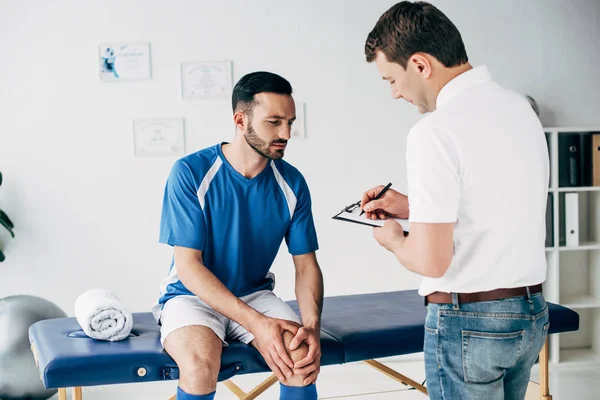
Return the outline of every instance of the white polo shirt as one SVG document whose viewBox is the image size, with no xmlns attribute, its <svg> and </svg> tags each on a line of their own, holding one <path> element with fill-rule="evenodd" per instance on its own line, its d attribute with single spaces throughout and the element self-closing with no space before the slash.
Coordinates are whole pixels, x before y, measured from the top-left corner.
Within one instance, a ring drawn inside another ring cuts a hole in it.
<svg viewBox="0 0 600 400">
<path fill-rule="evenodd" d="M 437 109 L 418 122 L 409 133 L 407 141 L 407 163 L 410 221 L 418 223 L 455 223 L 454 236 L 454 255 L 448 271 L 442 278 L 424 278 L 418 291 L 423 296 L 435 291 L 465 293 L 538 284 L 546 279 L 545 238 L 545 215 L 549 177 L 549 158 L 543 127 L 525 97 L 506 89 L 493 82 L 486 66 L 480 66 L 459 75 L 442 88 L 437 99 Z"/>
</svg>

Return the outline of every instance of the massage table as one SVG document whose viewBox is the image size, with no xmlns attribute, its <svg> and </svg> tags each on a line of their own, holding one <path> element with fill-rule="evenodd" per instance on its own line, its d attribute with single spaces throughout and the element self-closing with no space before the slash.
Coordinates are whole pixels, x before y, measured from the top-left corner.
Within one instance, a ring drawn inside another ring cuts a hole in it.
<svg viewBox="0 0 600 400">
<path fill-rule="evenodd" d="M 151 313 L 133 313 L 134 327 L 129 337 L 119 342 L 100 341 L 86 337 L 74 317 L 45 320 L 33 324 L 29 330 L 29 338 L 41 379 L 46 388 L 59 389 L 59 400 L 66 400 L 66 388 L 73 388 L 73 400 L 82 400 L 82 387 L 89 386 L 168 380 L 177 380 L 179 376 L 177 365 L 164 351 L 159 340 L 159 327 L 155 322 Z M 321 366 L 327 366 L 362 361 L 390 377 L 427 395 L 427 387 L 374 360 L 380 358 L 423 352 L 425 309 L 422 297 L 414 290 L 325 297 L 322 315 L 321 340 L 322 351 Z M 254 399 L 278 381 L 273 374 L 250 392 L 245 392 L 230 379 L 237 375 L 270 371 L 258 351 L 239 342 L 230 342 L 228 347 L 223 348 L 219 380 L 240 399 L 249 400 Z M 579 315 L 572 310 L 559 305 L 548 303 L 550 323 L 549 334 L 579 330 Z M 540 354 L 540 399 L 551 399 L 548 390 L 548 341 Z M 297 303 L 291 300 L 290 305 L 298 312 Z"/>
</svg>

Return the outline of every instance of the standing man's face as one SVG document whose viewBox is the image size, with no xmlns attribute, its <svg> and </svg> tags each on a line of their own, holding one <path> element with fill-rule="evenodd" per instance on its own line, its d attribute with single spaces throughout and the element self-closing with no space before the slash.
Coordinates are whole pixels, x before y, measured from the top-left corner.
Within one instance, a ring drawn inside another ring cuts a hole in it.
<svg viewBox="0 0 600 400">
<path fill-rule="evenodd" d="M 253 109 L 251 119 L 249 116 L 248 126 L 244 135 L 247 142 L 257 153 L 268 159 L 275 160 L 283 158 L 287 143 L 290 138 L 292 125 L 296 118 L 295 105 L 293 98 L 288 95 L 283 95 L 272 93 L 260 93 L 255 96 L 256 103 Z"/>
<path fill-rule="evenodd" d="M 393 62 L 389 62 L 386 56 L 381 51 L 377 51 L 375 62 L 382 78 L 390 83 L 392 91 L 392 95 L 394 99 L 403 99 L 417 107 L 418 111 L 422 114 L 426 113 L 430 111 L 426 101 L 424 84 L 417 65 L 413 64 L 410 59 L 405 70 L 400 64 Z"/>
</svg>

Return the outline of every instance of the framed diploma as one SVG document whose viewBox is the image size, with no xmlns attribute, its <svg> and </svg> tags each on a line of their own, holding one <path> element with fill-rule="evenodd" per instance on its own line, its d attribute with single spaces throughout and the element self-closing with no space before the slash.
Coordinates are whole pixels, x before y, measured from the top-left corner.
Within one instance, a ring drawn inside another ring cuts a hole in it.
<svg viewBox="0 0 600 400">
<path fill-rule="evenodd" d="M 99 46 L 99 68 L 101 81 L 108 82 L 128 81 L 137 80 L 146 80 L 151 79 L 150 48 L 150 43 L 104 43 Z"/>
<path fill-rule="evenodd" d="M 137 119 L 133 121 L 134 153 L 136 157 L 169 156 L 173 155 L 180 156 L 184 155 L 184 118 L 158 118 L 156 119 Z"/>
<path fill-rule="evenodd" d="M 230 97 L 232 90 L 232 69 L 230 61 L 216 61 L 214 62 L 185 62 L 181 64 L 182 96 L 184 100 Z"/>
<path fill-rule="evenodd" d="M 305 124 L 305 114 L 304 112 L 305 106 L 304 102 L 298 99 L 294 98 L 295 102 L 296 110 L 296 119 L 292 125 L 291 134 L 291 138 L 306 139 Z"/>
</svg>

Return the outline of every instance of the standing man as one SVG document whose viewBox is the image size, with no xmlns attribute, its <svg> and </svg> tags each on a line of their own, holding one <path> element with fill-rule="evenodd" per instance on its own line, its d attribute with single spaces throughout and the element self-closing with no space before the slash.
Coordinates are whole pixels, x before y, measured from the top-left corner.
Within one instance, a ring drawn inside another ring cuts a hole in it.
<svg viewBox="0 0 600 400">
<path fill-rule="evenodd" d="M 546 276 L 545 243 L 545 213 L 549 175 L 548 155 L 543 127 L 525 98 L 496 84 L 485 65 L 474 68 L 470 65 L 460 33 L 455 26 L 440 10 L 428 3 L 402 1 L 383 14 L 369 35 L 365 47 L 366 61 L 375 62 L 382 78 L 390 83 L 393 97 L 406 100 L 427 114 L 408 133 L 406 156 L 409 197 L 389 189 L 380 200 L 373 200 L 382 187 L 372 188 L 363 195 L 362 206 L 368 218 L 407 217 L 411 220 L 410 235 L 405 239 L 401 226 L 394 221 L 387 221 L 383 227 L 374 229 L 374 236 L 381 245 L 393 253 L 404 267 L 424 277 L 418 293 L 426 298 L 428 312 L 425 327 L 424 353 L 429 394 L 432 399 L 524 399 L 531 369 L 547 335 L 548 312 L 540 287 Z"/>
<path fill-rule="evenodd" d="M 161 344 L 181 369 L 177 400 L 210 400 L 214 398 L 220 366 L 222 346 L 227 346 L 227 340 L 238 340 L 257 349 L 280 381 L 281 400 L 317 400 L 315 381 L 320 369 L 320 320 L 323 298 L 322 274 L 315 255 L 318 245 L 312 214 L 309 188 L 301 173 L 282 159 L 296 115 L 291 85 L 283 77 L 267 72 L 256 72 L 244 76 L 234 87 L 232 99 L 236 135 L 232 143 L 221 143 L 179 159 L 173 167 L 165 188 L 159 241 L 174 247 L 174 255 L 168 276 L 163 282 L 159 299 L 153 310 L 156 319 L 161 325 Z M 295 290 L 302 319 L 284 302 L 273 293 L 274 277 L 269 271 L 284 238 L 296 268 Z"/>
</svg>

